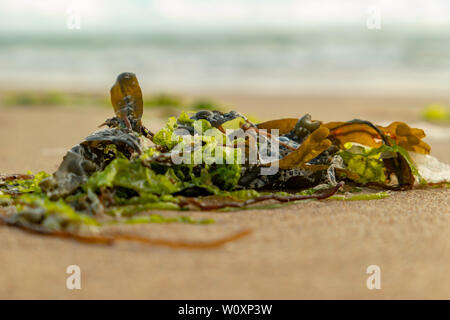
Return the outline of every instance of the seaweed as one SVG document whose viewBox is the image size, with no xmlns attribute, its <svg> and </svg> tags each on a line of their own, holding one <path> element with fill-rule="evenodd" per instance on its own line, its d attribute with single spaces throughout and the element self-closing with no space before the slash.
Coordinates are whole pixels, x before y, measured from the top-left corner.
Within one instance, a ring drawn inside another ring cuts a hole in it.
<svg viewBox="0 0 450 320">
<path fill-rule="evenodd" d="M 34 193 L 41 193 L 42 191 L 39 185 L 42 180 L 50 176 L 47 172 L 41 171 L 35 175 L 31 172 L 24 174 L 0 175 L 0 186 L 4 186 L 0 190 L 6 193 L 11 194 Z"/>
<path fill-rule="evenodd" d="M 221 239 L 204 242 L 174 241 L 119 233 L 102 235 L 102 227 L 121 224 L 162 223 L 178 223 L 206 225 L 216 222 L 212 218 L 194 219 L 184 214 L 168 216 L 154 212 L 167 210 L 185 213 L 190 210 L 209 211 L 231 211 L 279 207 L 285 204 L 328 199 L 352 201 L 382 199 L 390 195 L 386 192 L 362 193 L 362 187 L 375 189 L 408 190 L 418 185 L 432 187 L 420 174 L 411 155 L 430 153 L 430 147 L 423 140 L 425 133 L 402 122 L 394 122 L 385 128 L 364 120 L 356 119 L 345 122 L 323 122 L 312 119 L 309 113 L 298 118 L 286 118 L 255 124 L 239 112 L 211 110 L 211 104 L 193 114 L 183 112 L 177 117 L 170 117 L 163 128 L 153 133 L 142 124 L 144 102 L 137 78 L 132 72 L 119 75 L 110 92 L 115 115 L 100 125 L 108 127 L 94 132 L 68 151 L 56 172 L 51 175 L 44 172 L 12 175 L 0 175 L 0 222 L 36 233 L 67 238 L 85 242 L 109 245 L 119 240 L 124 240 L 176 248 L 213 248 L 248 235 L 252 231 L 244 229 Z M 345 187 L 347 192 L 359 192 L 351 196 L 335 195 Z M 439 186 L 449 186 L 447 181 Z"/>
<path fill-rule="evenodd" d="M 441 104 L 431 104 L 426 107 L 422 112 L 422 117 L 427 121 L 439 123 L 446 124 L 450 123 L 450 110 L 445 106 Z"/>
<path fill-rule="evenodd" d="M 241 202 L 237 201 L 214 201 L 218 199 L 209 199 L 214 203 L 207 203 L 195 198 L 185 198 L 180 201 L 180 204 L 182 207 L 190 205 L 197 207 L 202 210 L 216 210 L 224 208 L 239 208 L 248 206 L 256 203 L 270 200 L 274 200 L 280 202 L 292 202 L 296 201 L 316 199 L 317 200 L 325 199 L 331 197 L 343 185 L 342 181 L 335 186 L 321 193 L 317 193 L 309 195 L 288 195 L 270 194 L 260 195 Z"/>
<path fill-rule="evenodd" d="M 331 200 L 351 201 L 372 200 L 377 200 L 386 198 L 390 196 L 391 195 L 387 192 L 382 191 L 384 192 L 371 193 L 367 194 L 359 194 L 350 196 L 334 195 L 329 198 Z"/>
</svg>

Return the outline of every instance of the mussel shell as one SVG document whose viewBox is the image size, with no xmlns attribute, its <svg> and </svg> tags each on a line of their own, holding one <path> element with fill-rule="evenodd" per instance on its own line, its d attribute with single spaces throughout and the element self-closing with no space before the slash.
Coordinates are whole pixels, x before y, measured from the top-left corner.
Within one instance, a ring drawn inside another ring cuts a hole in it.
<svg viewBox="0 0 450 320">
<path fill-rule="evenodd" d="M 85 183 L 90 176 L 96 171 L 103 170 L 112 159 L 110 154 L 105 154 L 105 147 L 112 144 L 116 146 L 117 151 L 121 152 L 125 157 L 130 158 L 134 154 L 140 154 L 142 151 L 140 141 L 136 134 L 131 131 L 126 129 L 109 128 L 95 132 L 87 137 L 79 144 L 70 149 L 64 157 L 62 162 L 56 172 L 51 176 L 43 180 L 40 185 L 42 189 L 50 198 L 55 199 L 69 195 L 76 191 L 81 184 Z"/>
<path fill-rule="evenodd" d="M 131 131 L 126 129 L 110 128 L 100 130 L 93 133 L 84 139 L 80 144 L 81 145 L 88 147 L 92 149 L 101 149 L 110 144 L 116 145 L 117 150 L 129 156 L 134 153 L 138 154 L 142 153 L 139 137 L 138 137 Z"/>
<path fill-rule="evenodd" d="M 198 112 L 190 118 L 193 120 L 198 120 L 203 119 L 208 121 L 214 127 L 218 127 L 224 123 L 233 120 L 237 118 L 241 118 L 246 119 L 246 117 L 239 113 L 235 111 L 231 111 L 227 113 L 223 113 L 219 111 L 217 111 L 203 110 Z"/>
</svg>

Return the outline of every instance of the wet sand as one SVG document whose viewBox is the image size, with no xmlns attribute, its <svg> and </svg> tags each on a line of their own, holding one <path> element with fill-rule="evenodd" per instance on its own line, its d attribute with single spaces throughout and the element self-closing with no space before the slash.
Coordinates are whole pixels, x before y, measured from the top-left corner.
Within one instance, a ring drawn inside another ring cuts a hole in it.
<svg viewBox="0 0 450 320">
<path fill-rule="evenodd" d="M 214 225 L 156 224 L 121 227 L 121 231 L 174 240 L 213 240 L 247 227 L 253 231 L 249 236 L 216 249 L 186 250 L 121 242 L 111 247 L 82 244 L 72 241 L 33 235 L 12 228 L 0 227 L 0 262 L 2 269 L 0 276 L 0 298 L 61 298 L 204 299 L 273 299 L 328 298 L 382 299 L 389 298 L 450 298 L 450 276 L 447 270 L 450 265 L 450 193 L 448 189 L 402 191 L 382 200 L 344 202 L 332 200 L 302 203 L 271 210 L 251 210 L 225 213 L 203 212 L 188 212 L 194 218 L 215 218 Z M 0 108 L 0 172 L 54 171 L 66 150 L 88 134 L 112 112 L 101 108 Z M 327 121 L 361 118 L 376 122 L 402 120 L 412 124 L 420 121 L 419 110 L 433 100 L 424 98 L 415 99 L 371 97 L 272 97 L 217 94 L 215 98 L 229 107 L 255 116 L 262 120 L 300 115 L 308 111 L 314 118 Z M 80 265 L 82 274 L 82 290 L 66 290 L 66 267 L 73 264 Z M 443 161 L 450 162 L 449 139 L 429 139 L 433 154 Z M 381 290 L 368 290 L 366 268 L 374 264 L 381 268 Z M 154 130 L 162 125 L 161 120 L 154 120 L 151 113 L 146 113 L 145 123 Z M 164 215 L 177 215 L 186 213 L 160 212 Z M 439 99 L 449 105 L 450 99 Z"/>
</svg>

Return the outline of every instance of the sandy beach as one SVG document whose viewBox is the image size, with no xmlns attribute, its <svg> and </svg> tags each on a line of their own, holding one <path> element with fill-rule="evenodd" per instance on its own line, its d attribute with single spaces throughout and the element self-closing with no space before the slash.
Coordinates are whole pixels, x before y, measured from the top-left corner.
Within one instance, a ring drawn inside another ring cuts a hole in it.
<svg viewBox="0 0 450 320">
<path fill-rule="evenodd" d="M 192 218 L 213 218 L 217 222 L 211 225 L 159 224 L 120 227 L 120 230 L 158 238 L 192 240 L 213 240 L 242 229 L 252 229 L 249 236 L 216 249 L 186 250 L 121 242 L 111 247 L 83 244 L 72 241 L 34 235 L 12 228 L 0 226 L 0 262 L 2 269 L 0 276 L 0 298 L 79 299 L 101 298 L 150 299 L 361 299 L 450 298 L 450 276 L 447 270 L 450 263 L 450 191 L 446 189 L 402 191 L 382 200 L 344 202 L 331 200 L 300 203 L 274 210 L 250 210 L 224 213 L 212 212 L 188 212 Z M 106 118 L 112 116 L 112 109 L 105 108 L 33 107 L 26 108 L 0 107 L 0 172 L 9 173 L 45 170 L 53 173 L 67 149 L 77 143 L 91 132 Z M 423 123 L 419 112 L 428 104 L 436 101 L 432 98 L 345 96 L 273 96 L 215 93 L 208 95 L 225 106 L 263 120 L 296 116 L 310 113 L 314 118 L 326 121 L 359 118 L 381 123 L 400 120 L 413 125 Z M 432 147 L 432 154 L 444 162 L 450 163 L 449 137 L 434 135 L 426 140 Z M 66 290 L 66 267 L 74 264 L 79 265 L 82 272 L 82 290 Z M 377 264 L 381 269 L 381 290 L 368 290 L 366 286 L 366 267 Z M 154 117 L 154 113 L 146 111 L 144 123 L 154 131 L 164 123 Z M 437 101 L 450 106 L 450 98 L 441 98 Z M 178 215 L 182 213 L 161 212 L 162 215 Z M 440 127 L 424 124 L 436 131 Z"/>
</svg>

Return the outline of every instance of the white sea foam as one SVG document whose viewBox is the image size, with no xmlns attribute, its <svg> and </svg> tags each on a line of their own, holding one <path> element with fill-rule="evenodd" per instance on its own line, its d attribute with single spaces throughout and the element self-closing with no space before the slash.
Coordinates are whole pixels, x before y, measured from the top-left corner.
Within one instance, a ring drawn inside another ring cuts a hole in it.
<svg viewBox="0 0 450 320">
<path fill-rule="evenodd" d="M 450 181 L 450 165 L 439 161 L 438 159 L 432 156 L 428 155 L 421 154 L 413 152 L 410 152 L 410 155 L 418 170 L 421 177 L 425 179 L 427 182 L 434 183 L 442 182 L 446 181 Z"/>
</svg>

